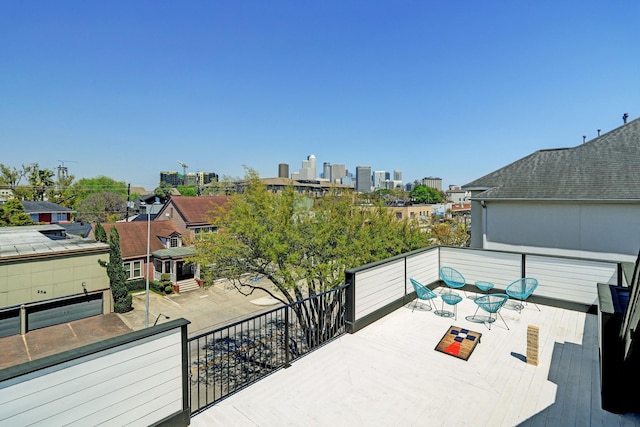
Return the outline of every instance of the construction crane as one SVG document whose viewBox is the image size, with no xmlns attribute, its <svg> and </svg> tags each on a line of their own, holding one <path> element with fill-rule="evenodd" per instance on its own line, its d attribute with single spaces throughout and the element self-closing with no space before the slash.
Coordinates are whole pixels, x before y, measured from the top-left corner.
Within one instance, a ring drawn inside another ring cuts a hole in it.
<svg viewBox="0 0 640 427">
<path fill-rule="evenodd" d="M 61 163 L 60 164 L 57 168 L 58 172 L 58 181 L 62 181 L 60 180 L 65 179 L 68 177 L 68 170 L 66 166 L 65 167 L 65 162 L 75 162 L 77 161 L 69 160 L 56 160 Z"/>
<path fill-rule="evenodd" d="M 181 167 L 182 165 L 183 171 L 183 176 L 186 177 L 186 171 L 188 167 L 185 163 L 179 160 L 177 162 Z"/>
</svg>

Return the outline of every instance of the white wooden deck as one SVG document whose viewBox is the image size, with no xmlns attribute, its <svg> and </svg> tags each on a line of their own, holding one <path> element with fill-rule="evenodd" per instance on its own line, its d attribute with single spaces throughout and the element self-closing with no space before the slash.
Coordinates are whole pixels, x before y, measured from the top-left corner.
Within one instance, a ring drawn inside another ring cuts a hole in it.
<svg viewBox="0 0 640 427">
<path fill-rule="evenodd" d="M 531 303 L 520 313 L 503 307 L 502 314 L 511 330 L 507 330 L 499 318 L 489 331 L 485 325 L 468 321 L 464 317 L 472 315 L 476 307 L 471 299 L 465 298 L 458 306 L 458 319 L 437 317 L 432 311 L 403 307 L 355 334 L 344 336 L 294 362 L 290 368 L 281 370 L 232 396 L 192 418 L 191 426 L 517 426 L 623 426 L 640 425 L 640 416 L 636 414 L 617 415 L 600 409 L 600 394 L 597 331 L 597 316 L 540 305 L 540 313 Z M 433 350 L 452 323 L 482 333 L 482 339 L 467 362 Z M 539 366 L 528 365 L 523 359 L 526 354 L 526 332 L 529 324 L 540 328 Z"/>
</svg>

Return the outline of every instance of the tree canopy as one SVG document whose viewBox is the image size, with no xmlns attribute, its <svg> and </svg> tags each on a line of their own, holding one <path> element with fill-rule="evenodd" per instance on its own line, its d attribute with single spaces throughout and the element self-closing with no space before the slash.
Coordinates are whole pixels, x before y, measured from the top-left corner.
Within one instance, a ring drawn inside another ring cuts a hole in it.
<svg viewBox="0 0 640 427">
<path fill-rule="evenodd" d="M 412 189 L 409 193 L 411 200 L 417 203 L 440 203 L 444 201 L 444 199 L 438 190 L 434 188 L 421 184 L 419 184 L 412 188 Z"/>
<path fill-rule="evenodd" d="M 0 206 L 0 226 L 14 226 L 31 225 L 35 223 L 28 214 L 24 212 L 24 207 L 20 201 L 16 199 L 9 199 L 7 202 Z"/>
<path fill-rule="evenodd" d="M 354 204 L 351 197 L 335 194 L 313 200 L 295 193 L 292 187 L 288 187 L 280 194 L 269 192 L 253 171 L 248 171 L 247 186 L 242 193 L 233 195 L 224 211 L 218 211 L 212 220 L 219 232 L 206 235 L 195 242 L 197 254 L 193 260 L 206 267 L 213 278 L 226 278 L 243 293 L 249 294 L 257 288 L 262 289 L 283 302 L 291 302 L 344 284 L 344 270 L 428 245 L 428 238 L 413 222 L 395 220 L 394 215 L 381 205 L 361 207 Z M 275 289 L 250 279 L 265 276 Z"/>
</svg>

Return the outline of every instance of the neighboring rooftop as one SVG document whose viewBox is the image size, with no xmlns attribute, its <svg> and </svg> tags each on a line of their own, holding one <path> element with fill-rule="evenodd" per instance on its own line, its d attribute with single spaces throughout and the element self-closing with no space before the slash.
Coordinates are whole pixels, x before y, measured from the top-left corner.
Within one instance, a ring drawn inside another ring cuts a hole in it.
<svg viewBox="0 0 640 427">
<path fill-rule="evenodd" d="M 108 250 L 108 245 L 91 239 L 65 238 L 65 229 L 57 225 L 36 225 L 32 226 L 0 227 L 0 259 L 22 257 L 30 257 L 55 253 L 84 251 L 91 250 Z"/>
<path fill-rule="evenodd" d="M 50 213 L 56 212 L 61 213 L 69 213 L 74 212 L 72 209 L 65 207 L 59 205 L 48 201 L 21 201 L 22 206 L 23 205 L 25 213 L 31 214 Z"/>
<path fill-rule="evenodd" d="M 636 119 L 581 145 L 570 148 L 540 150 L 465 185 L 461 188 L 468 190 L 485 190 L 473 197 L 477 199 L 597 200 L 629 200 L 640 201 L 640 123 L 640 119 Z"/>
<path fill-rule="evenodd" d="M 209 224 L 214 211 L 228 202 L 229 197 L 225 196 L 171 196 L 170 202 L 175 208 L 188 225 L 202 225 Z M 166 204 L 163 211 L 167 208 Z M 162 211 L 158 214 L 163 215 Z"/>
<path fill-rule="evenodd" d="M 181 236 L 173 222 L 169 221 L 150 221 L 149 223 L 140 221 L 134 222 L 128 222 L 108 223 L 102 224 L 108 237 L 113 226 L 117 229 L 120 239 L 120 246 L 123 257 L 127 258 L 143 256 L 147 254 L 147 232 L 149 229 L 149 248 L 151 252 L 167 248 L 162 239 L 167 239 L 172 236 Z"/>
</svg>

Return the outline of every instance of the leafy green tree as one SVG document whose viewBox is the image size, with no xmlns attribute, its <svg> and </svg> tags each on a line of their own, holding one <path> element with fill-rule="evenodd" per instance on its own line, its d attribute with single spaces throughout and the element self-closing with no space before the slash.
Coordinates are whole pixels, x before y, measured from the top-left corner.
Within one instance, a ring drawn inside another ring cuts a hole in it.
<svg viewBox="0 0 640 427">
<path fill-rule="evenodd" d="M 158 186 L 154 190 L 154 194 L 159 197 L 162 201 L 166 201 L 171 195 L 172 193 L 173 187 L 170 183 L 163 181 L 161 181 Z"/>
<path fill-rule="evenodd" d="M 411 200 L 417 203 L 440 203 L 444 201 L 443 197 L 437 189 L 420 184 L 414 187 L 409 193 Z"/>
<path fill-rule="evenodd" d="M 179 193 L 183 196 L 196 196 L 198 191 L 196 186 L 192 185 L 180 185 L 176 187 Z"/>
<path fill-rule="evenodd" d="M 31 192 L 31 188 L 27 186 L 21 186 L 20 184 L 23 178 L 29 175 L 32 169 L 32 165 L 22 165 L 19 169 L 17 168 L 0 164 L 0 183 L 9 187 L 13 192 L 15 197 L 19 200 L 26 200 L 30 199 Z"/>
<path fill-rule="evenodd" d="M 104 176 L 99 176 L 92 178 L 83 178 L 76 182 L 71 188 L 70 196 L 73 201 L 73 206 L 78 210 L 80 203 L 90 195 L 97 193 L 113 193 L 122 196 L 123 201 L 127 199 L 128 187 L 126 183 L 121 181 L 117 181 L 111 178 Z"/>
<path fill-rule="evenodd" d="M 31 172 L 29 176 L 29 182 L 32 188 L 31 200 L 40 201 L 44 200 L 44 196 L 47 191 L 53 189 L 55 183 L 53 179 L 55 175 L 53 171 L 49 169 L 41 169 L 37 163 L 31 165 Z"/>
<path fill-rule="evenodd" d="M 126 271 L 124 267 L 119 242 L 119 234 L 116 227 L 111 227 L 108 242 L 110 249 L 109 261 L 105 262 L 101 260 L 99 261 L 100 265 L 106 268 L 114 301 L 114 311 L 117 313 L 129 312 L 132 308 L 132 297 L 128 292 L 126 284 Z"/>
<path fill-rule="evenodd" d="M 122 195 L 109 192 L 103 192 L 99 193 L 93 193 L 86 197 L 78 204 L 77 211 L 77 219 L 81 221 L 92 222 L 114 222 L 124 217 L 126 212 L 126 200 Z"/>
<path fill-rule="evenodd" d="M 107 243 L 107 237 L 106 232 L 104 228 L 100 222 L 97 222 L 95 226 L 94 231 L 95 239 L 100 242 Z"/>
<path fill-rule="evenodd" d="M 442 222 L 439 222 L 431 225 L 428 233 L 432 244 L 436 244 L 440 245 L 465 247 L 469 245 L 470 236 L 465 224 L 454 220 L 449 219 Z"/>
<path fill-rule="evenodd" d="M 35 223 L 28 214 L 24 212 L 24 207 L 20 201 L 14 198 L 7 201 L 7 202 L 0 206 L 0 226 L 14 226 L 31 225 Z"/>
<path fill-rule="evenodd" d="M 74 207 L 75 196 L 73 190 L 73 182 L 75 178 L 73 174 L 66 176 L 62 176 L 57 178 L 54 184 L 54 188 L 48 190 L 47 195 L 48 200 L 65 207 L 73 209 Z"/>
<path fill-rule="evenodd" d="M 334 194 L 315 200 L 304 198 L 288 186 L 281 194 L 269 193 L 254 171 L 249 170 L 246 185 L 243 192 L 232 196 L 228 205 L 216 213 L 212 221 L 218 228 L 218 233 L 205 234 L 195 244 L 197 255 L 191 260 L 207 267 L 211 279 L 226 278 L 245 296 L 260 288 L 283 303 L 290 303 L 344 284 L 344 270 L 428 245 L 427 236 L 419 230 L 413 222 L 399 221 L 382 205 L 361 207 L 354 204 L 351 197 Z M 296 305 L 296 313 L 305 333 L 322 333 L 332 326 L 318 321 L 324 312 L 319 306 L 314 314 Z M 263 277 L 273 286 L 250 280 L 256 277 Z M 330 306 L 335 301 L 324 301 Z"/>
<path fill-rule="evenodd" d="M 22 165 L 20 169 L 2 164 L 0 162 L 0 182 L 4 185 L 8 185 L 14 191 L 19 185 L 22 179 L 30 173 L 31 169 L 31 165 Z"/>
</svg>

